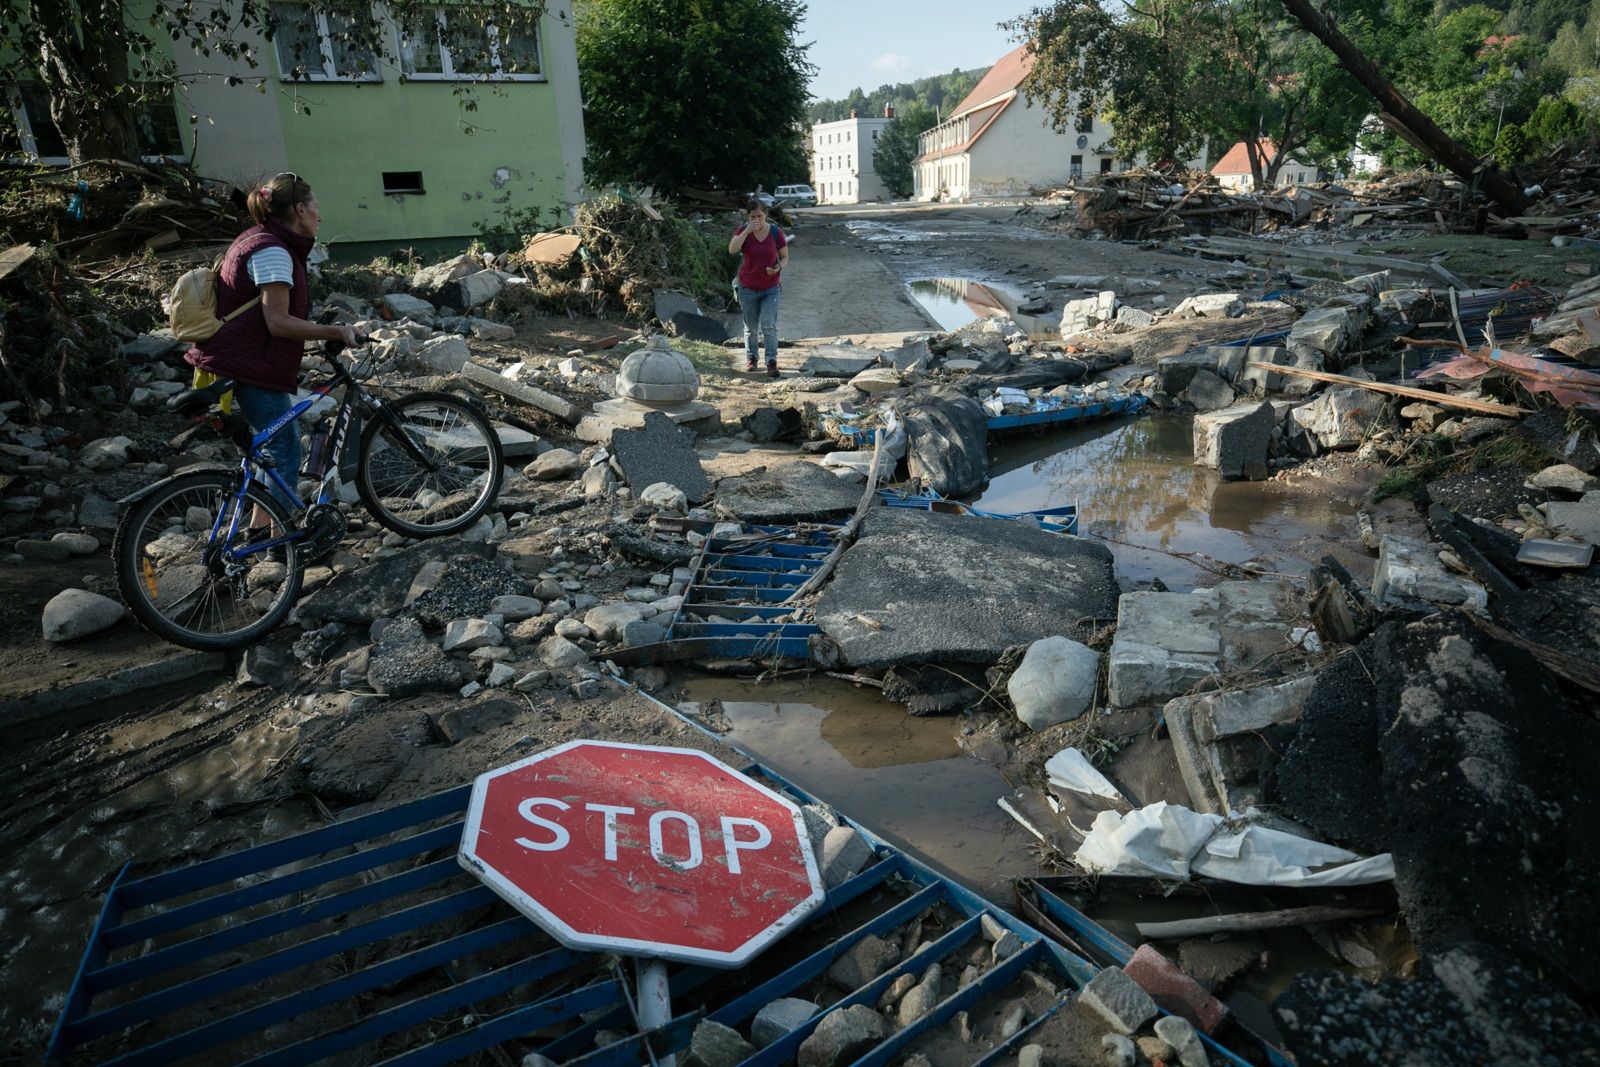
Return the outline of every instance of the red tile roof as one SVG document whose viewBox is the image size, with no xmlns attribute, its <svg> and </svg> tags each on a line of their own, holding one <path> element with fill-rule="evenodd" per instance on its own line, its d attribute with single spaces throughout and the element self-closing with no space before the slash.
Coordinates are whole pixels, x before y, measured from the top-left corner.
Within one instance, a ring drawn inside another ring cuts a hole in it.
<svg viewBox="0 0 1600 1067">
<path fill-rule="evenodd" d="M 1246 174 L 1252 173 L 1246 143 L 1240 140 L 1212 167 L 1210 173 L 1216 176 Z M 1264 139 L 1258 142 L 1258 150 L 1261 156 L 1262 165 L 1266 166 L 1276 154 L 1276 149 L 1270 139 Z"/>
<path fill-rule="evenodd" d="M 967 96 L 949 113 L 949 117 L 954 117 L 1016 89 L 1032 68 L 1035 57 L 1027 53 L 1027 45 L 1019 46 L 1001 58 L 984 76 Z"/>
</svg>

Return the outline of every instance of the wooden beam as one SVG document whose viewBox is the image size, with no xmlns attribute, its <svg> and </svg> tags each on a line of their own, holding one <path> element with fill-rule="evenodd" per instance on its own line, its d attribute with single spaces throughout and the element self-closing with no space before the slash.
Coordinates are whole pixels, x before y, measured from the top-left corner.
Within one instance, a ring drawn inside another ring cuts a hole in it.
<svg viewBox="0 0 1600 1067">
<path fill-rule="evenodd" d="M 1451 286 L 1465 290 L 1473 287 L 1435 262 L 1424 263 L 1392 257 L 1346 252 L 1321 246 L 1303 246 L 1281 245 L 1275 242 L 1241 238 L 1209 237 L 1205 243 L 1225 253 L 1272 257 L 1326 267 L 1350 266 L 1369 272 L 1387 269 L 1422 278 L 1443 277 Z"/>
<path fill-rule="evenodd" d="M 1180 939 L 1218 934 L 1271 929 L 1374 917 L 1386 912 L 1372 908 L 1328 906 L 1309 906 L 1258 912 L 1246 912 L 1169 921 L 1135 923 L 1140 937 L 1150 940 Z"/>
<path fill-rule="evenodd" d="M 1287 375 L 1302 377 L 1335 384 L 1356 386 L 1372 391 L 1395 395 L 1484 414 L 1508 417 L 1516 417 L 1532 413 L 1529 409 L 1486 401 L 1457 397 L 1413 387 L 1371 381 L 1322 371 L 1249 360 L 1247 366 Z"/>
</svg>

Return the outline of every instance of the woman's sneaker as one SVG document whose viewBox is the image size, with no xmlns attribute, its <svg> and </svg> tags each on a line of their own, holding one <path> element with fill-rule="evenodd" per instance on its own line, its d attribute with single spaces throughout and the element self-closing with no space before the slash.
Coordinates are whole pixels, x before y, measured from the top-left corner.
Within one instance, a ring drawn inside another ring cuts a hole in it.
<svg viewBox="0 0 1600 1067">
<path fill-rule="evenodd" d="M 757 361 L 755 357 L 751 356 L 746 359 L 745 370 L 747 372 L 755 372 L 758 367 Z"/>
<path fill-rule="evenodd" d="M 778 378 L 780 374 L 778 363 L 775 362 L 766 364 L 766 375 L 771 378 Z M 753 364 L 751 369 L 754 369 Z"/>
</svg>

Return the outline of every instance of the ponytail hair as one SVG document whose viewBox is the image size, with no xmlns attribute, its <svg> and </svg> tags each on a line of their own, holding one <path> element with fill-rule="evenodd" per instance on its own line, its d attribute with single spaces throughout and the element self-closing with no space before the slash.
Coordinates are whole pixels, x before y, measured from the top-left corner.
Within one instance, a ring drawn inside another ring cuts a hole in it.
<svg viewBox="0 0 1600 1067">
<path fill-rule="evenodd" d="M 286 172 L 260 184 L 249 192 L 247 198 L 247 209 L 254 222 L 259 225 L 265 225 L 269 219 L 286 220 L 295 205 L 309 202 L 312 192 L 308 183 L 294 174 Z"/>
</svg>

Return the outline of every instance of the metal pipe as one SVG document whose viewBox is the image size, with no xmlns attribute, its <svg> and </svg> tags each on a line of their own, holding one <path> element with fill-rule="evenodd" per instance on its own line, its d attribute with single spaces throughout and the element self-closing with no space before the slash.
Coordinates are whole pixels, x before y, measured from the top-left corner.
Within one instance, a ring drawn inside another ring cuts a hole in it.
<svg viewBox="0 0 1600 1067">
<path fill-rule="evenodd" d="M 667 966 L 663 960 L 641 958 L 636 960 L 638 999 L 638 1021 L 641 1032 L 647 1033 L 666 1025 L 671 1019 L 670 993 Z M 675 1067 L 675 1055 L 655 1056 L 652 1049 L 651 1062 L 662 1067 Z"/>
</svg>

